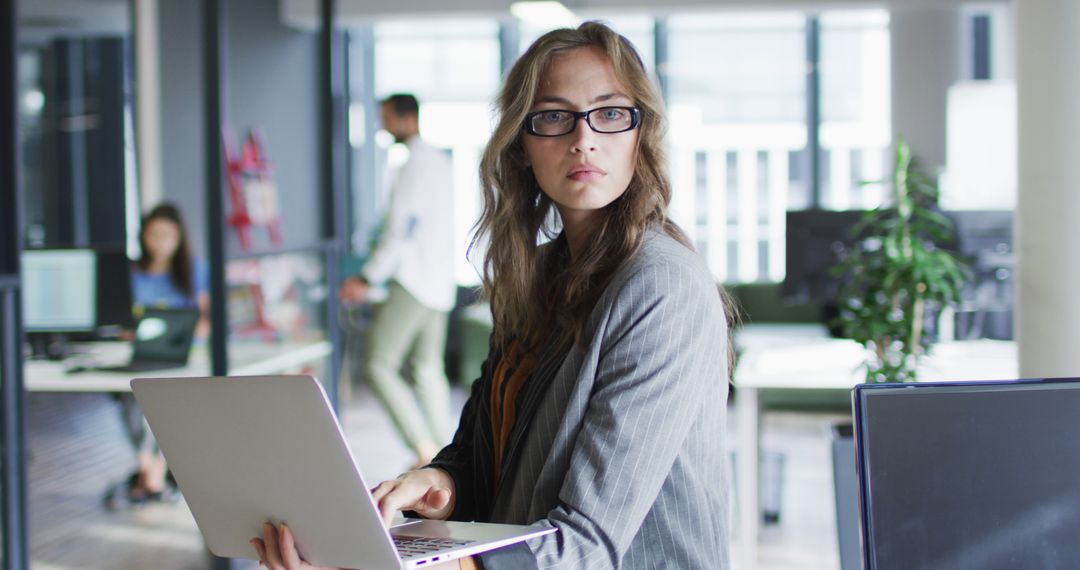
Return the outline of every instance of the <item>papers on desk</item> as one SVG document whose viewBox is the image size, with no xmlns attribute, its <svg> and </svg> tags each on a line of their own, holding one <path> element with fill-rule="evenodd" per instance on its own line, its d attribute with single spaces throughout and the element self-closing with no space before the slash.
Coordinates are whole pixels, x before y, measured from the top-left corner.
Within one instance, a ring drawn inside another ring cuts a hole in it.
<svg viewBox="0 0 1080 570">
<path fill-rule="evenodd" d="M 921 360 L 918 372 L 920 382 L 936 381 L 1005 380 L 1017 379 L 1019 375 L 1017 344 L 1013 341 L 980 339 L 976 340 L 943 342 L 932 346 L 930 355 Z"/>
<path fill-rule="evenodd" d="M 787 344 L 774 344 L 765 348 L 749 349 L 741 355 L 736 372 L 735 386 L 751 384 L 761 387 L 784 387 L 849 388 L 860 381 L 864 374 L 861 367 L 866 357 L 866 352 L 861 345 L 850 340 L 826 338 L 812 339 L 801 338 L 792 340 Z"/>
</svg>

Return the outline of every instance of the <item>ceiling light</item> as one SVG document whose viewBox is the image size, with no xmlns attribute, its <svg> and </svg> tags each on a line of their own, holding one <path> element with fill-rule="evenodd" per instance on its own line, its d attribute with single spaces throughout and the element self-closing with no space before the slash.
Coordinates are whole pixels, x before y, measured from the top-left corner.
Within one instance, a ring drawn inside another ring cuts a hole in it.
<svg viewBox="0 0 1080 570">
<path fill-rule="evenodd" d="M 551 28 L 577 25 L 579 19 L 564 5 L 560 2 L 555 0 L 519 0 L 511 4 L 510 11 L 517 19 L 531 26 L 541 28 Z"/>
</svg>

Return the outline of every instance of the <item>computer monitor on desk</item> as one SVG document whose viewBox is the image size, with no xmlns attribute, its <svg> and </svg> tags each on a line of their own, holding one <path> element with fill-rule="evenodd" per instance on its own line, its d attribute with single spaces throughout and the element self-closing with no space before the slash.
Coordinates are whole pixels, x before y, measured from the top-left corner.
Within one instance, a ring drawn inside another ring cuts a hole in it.
<svg viewBox="0 0 1080 570">
<path fill-rule="evenodd" d="M 37 333 L 93 332 L 97 324 L 97 264 L 95 252 L 90 249 L 68 249 L 64 250 L 27 250 L 22 253 L 23 301 L 24 328 L 28 332 Z"/>
<path fill-rule="evenodd" d="M 95 247 L 97 258 L 97 297 L 96 301 L 97 321 L 97 336 L 105 338 L 115 338 L 122 329 L 132 329 L 136 326 L 133 311 L 133 298 L 131 282 L 131 262 L 123 247 Z"/>
<path fill-rule="evenodd" d="M 53 250 L 28 250 L 23 252 L 21 259 L 23 323 L 34 354 L 39 357 L 60 358 L 67 356 L 69 335 L 77 335 L 87 339 L 93 338 L 97 323 L 97 257 L 92 249 L 57 249 Z"/>
<path fill-rule="evenodd" d="M 24 326 L 35 352 L 53 357 L 62 357 L 66 351 L 66 341 L 116 338 L 122 329 L 133 329 L 131 281 L 131 263 L 122 247 L 103 246 L 93 248 L 25 250 L 22 255 L 23 297 L 23 314 Z"/>
<path fill-rule="evenodd" d="M 781 287 L 781 294 L 786 302 L 800 304 L 813 303 L 821 307 L 820 322 L 828 326 L 831 336 L 842 336 L 842 331 L 833 321 L 839 315 L 838 298 L 841 280 L 831 271 L 860 239 L 852 232 L 864 215 L 863 211 L 806 210 L 802 211 L 788 211 L 786 215 L 786 255 L 785 277 Z"/>
<path fill-rule="evenodd" d="M 841 261 L 842 257 L 859 239 L 852 232 L 865 213 L 860 211 L 804 210 L 800 211 L 787 211 L 786 216 L 786 258 L 785 276 L 782 286 L 782 295 L 788 300 L 800 302 L 815 301 L 823 303 L 835 303 L 839 287 L 839 279 L 829 271 Z"/>
<path fill-rule="evenodd" d="M 1011 570 L 1019 568 L 1061 569 L 1076 568 L 1080 557 L 1080 543 L 1076 536 L 1080 524 L 1080 457 L 1075 444 L 1080 425 L 1080 378 L 1000 382 L 962 382 L 930 384 L 863 385 L 855 388 L 855 420 L 865 570 L 913 569 L 948 570 L 967 568 Z"/>
<path fill-rule="evenodd" d="M 1013 211 L 1002 211 L 952 211 L 946 213 L 955 225 L 956 242 L 952 247 L 971 264 L 972 278 L 967 281 L 962 292 L 955 330 L 957 338 L 965 339 L 984 338 L 1010 340 L 1014 338 L 1013 329 L 1016 284 L 1015 275 L 1016 262 L 1013 235 Z"/>
<path fill-rule="evenodd" d="M 953 240 L 940 242 L 937 246 L 953 251 L 969 262 L 972 272 L 971 278 L 965 281 L 954 329 L 957 339 L 987 338 L 1011 341 L 1015 290 L 1015 260 L 1012 235 L 1013 211 L 948 211 L 942 213 L 953 223 Z M 843 280 L 831 271 L 861 238 L 852 233 L 864 216 L 862 211 L 805 210 L 786 212 L 786 249 L 785 276 L 781 291 L 785 301 L 798 303 L 815 302 L 823 307 L 823 323 L 830 323 L 837 314 L 838 293 Z M 838 337 L 841 331 L 831 330 Z"/>
</svg>

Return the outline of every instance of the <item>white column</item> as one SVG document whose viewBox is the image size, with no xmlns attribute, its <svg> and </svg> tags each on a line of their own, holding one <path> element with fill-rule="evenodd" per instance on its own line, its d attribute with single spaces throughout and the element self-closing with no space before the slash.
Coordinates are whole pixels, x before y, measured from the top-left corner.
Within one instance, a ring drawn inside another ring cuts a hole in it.
<svg viewBox="0 0 1080 570">
<path fill-rule="evenodd" d="M 1080 376 L 1080 204 L 1080 170 L 1076 169 L 1080 148 L 1080 2 L 1072 0 L 1022 0 L 1017 3 L 1017 49 L 1019 160 L 1019 190 L 1015 239 L 1017 244 L 1018 280 L 1016 328 L 1019 352 L 1019 373 L 1023 377 Z"/>
<path fill-rule="evenodd" d="M 152 207 L 162 200 L 163 194 L 162 184 L 161 115 L 159 37 L 158 0 L 137 0 L 133 3 L 135 18 L 135 35 L 134 58 L 135 62 L 136 138 L 136 151 L 141 202 L 144 208 Z"/>
</svg>

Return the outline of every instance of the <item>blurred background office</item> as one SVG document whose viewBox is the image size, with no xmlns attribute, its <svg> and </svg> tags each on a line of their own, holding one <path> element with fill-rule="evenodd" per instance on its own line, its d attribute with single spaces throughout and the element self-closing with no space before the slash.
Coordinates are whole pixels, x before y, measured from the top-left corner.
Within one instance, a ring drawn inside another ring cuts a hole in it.
<svg viewBox="0 0 1080 570">
<path fill-rule="evenodd" d="M 828 270 L 860 210 L 882 206 L 893 162 L 892 143 L 903 134 L 926 170 L 941 182 L 941 207 L 958 228 L 954 248 L 973 262 L 973 274 L 947 327 L 953 339 L 993 339 L 1013 346 L 1014 374 L 1036 376 L 1080 373 L 1068 317 L 1080 315 L 1080 300 L 1063 285 L 1076 282 L 1080 265 L 1062 244 L 1080 242 L 1068 219 L 1080 213 L 1066 149 L 1077 149 L 1077 8 L 1067 0 L 1047 0 L 1034 9 L 1011 0 L 860 2 L 695 0 L 656 7 L 640 0 L 567 0 L 556 13 L 536 12 L 537 3 L 480 0 L 457 7 L 429 0 L 370 2 L 358 0 L 7 0 L 3 9 L 0 168 L 0 381 L 3 425 L 26 426 L 5 431 L 3 525 L 5 568 L 222 568 L 243 564 L 209 559 L 183 502 L 105 512 L 100 493 L 137 464 L 107 395 L 116 384 L 80 385 L 80 374 L 43 378 L 40 370 L 69 351 L 101 346 L 134 320 L 114 281 L 137 252 L 139 219 L 150 206 L 168 200 L 184 211 L 193 253 L 208 263 L 209 336 L 191 355 L 193 369 L 208 374 L 307 372 L 319 375 L 336 405 L 362 470 L 373 481 L 396 475 L 413 457 L 404 445 L 391 445 L 393 425 L 364 386 L 349 386 L 336 286 L 353 269 L 346 260 L 365 256 L 388 200 L 389 172 L 406 161 L 406 149 L 378 127 L 380 97 L 411 91 L 425 104 L 419 125 L 425 139 L 452 159 L 456 302 L 450 318 L 445 364 L 450 381 L 464 386 L 476 375 L 487 349 L 490 314 L 476 300 L 477 273 L 466 257 L 467 237 L 480 205 L 476 165 L 491 128 L 491 102 L 504 71 L 533 39 L 551 27 L 602 18 L 635 43 L 662 89 L 670 111 L 669 152 L 674 193 L 670 216 L 687 231 L 718 279 L 734 292 L 759 336 L 746 335 L 741 363 L 756 362 L 792 334 L 825 337 L 837 290 Z M 749 364 L 736 377 L 736 398 L 754 396 L 753 414 L 732 413 L 732 442 L 742 434 L 763 456 L 750 494 L 764 503 L 739 524 L 733 543 L 738 568 L 837 569 L 842 567 L 829 426 L 850 416 L 846 388 L 769 390 L 752 385 Z M 34 322 L 32 298 L 35 256 L 60 255 L 82 290 L 53 322 Z M 803 362 L 796 358 L 786 375 L 799 378 Z"/>
</svg>

